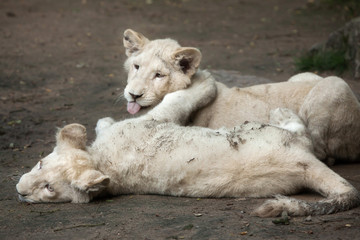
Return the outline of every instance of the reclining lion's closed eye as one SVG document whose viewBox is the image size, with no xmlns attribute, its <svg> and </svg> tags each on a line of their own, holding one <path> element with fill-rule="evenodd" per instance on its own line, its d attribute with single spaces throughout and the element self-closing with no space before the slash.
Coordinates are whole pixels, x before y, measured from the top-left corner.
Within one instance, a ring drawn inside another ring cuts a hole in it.
<svg viewBox="0 0 360 240">
<path fill-rule="evenodd" d="M 313 141 L 316 155 L 319 159 L 332 161 L 338 159 L 345 161 L 360 161 L 360 105 L 350 88 L 342 79 L 335 77 L 324 78 L 310 73 L 305 73 L 294 76 L 288 82 L 261 85 L 245 88 L 228 88 L 223 84 L 217 81 L 217 97 L 213 102 L 195 114 L 192 124 L 215 129 L 226 126 L 230 128 L 246 121 L 256 121 L 268 123 L 270 110 L 281 107 L 291 109 L 299 115 L 308 129 Z M 195 80 L 204 77 L 204 71 L 198 69 L 201 59 L 201 54 L 198 49 L 189 47 L 182 47 L 175 41 L 171 39 L 160 39 L 151 41 L 143 35 L 129 29 L 124 32 L 124 45 L 128 58 L 124 65 L 128 73 L 127 85 L 124 91 L 124 96 L 128 102 L 128 111 L 133 114 L 137 113 L 143 107 L 154 106 L 158 104 L 166 94 L 188 87 Z"/>
</svg>

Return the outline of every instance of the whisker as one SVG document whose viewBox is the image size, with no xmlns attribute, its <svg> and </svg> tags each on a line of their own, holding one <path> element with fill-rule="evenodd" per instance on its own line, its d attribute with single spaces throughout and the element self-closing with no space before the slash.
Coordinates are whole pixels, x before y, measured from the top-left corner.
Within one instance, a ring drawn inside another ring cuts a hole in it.
<svg viewBox="0 0 360 240">
<path fill-rule="evenodd" d="M 127 100 L 124 98 L 124 94 L 122 93 L 121 93 L 119 94 L 118 95 L 114 97 L 114 103 L 113 104 L 115 105 L 120 103 L 118 102 L 122 102 Z"/>
<path fill-rule="evenodd" d="M 15 174 L 8 177 L 12 180 L 12 181 L 17 182 L 19 181 L 22 175 L 26 173 L 25 171 L 24 173 L 20 173 L 15 175 Z"/>
</svg>

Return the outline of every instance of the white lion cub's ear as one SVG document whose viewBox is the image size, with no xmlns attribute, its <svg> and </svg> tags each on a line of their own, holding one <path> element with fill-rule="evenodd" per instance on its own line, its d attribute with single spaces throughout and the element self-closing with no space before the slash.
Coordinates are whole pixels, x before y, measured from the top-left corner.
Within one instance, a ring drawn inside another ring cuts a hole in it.
<svg viewBox="0 0 360 240">
<path fill-rule="evenodd" d="M 184 73 L 190 77 L 196 72 L 200 64 L 200 62 L 202 57 L 201 53 L 198 49 L 194 48 L 187 47 L 183 47 L 179 49 L 174 53 L 173 54 L 173 59 L 175 60 L 175 64 L 179 66 Z"/>
<path fill-rule="evenodd" d="M 57 144 L 59 147 L 64 146 L 69 146 L 73 148 L 80 149 L 85 149 L 86 145 L 87 136 L 86 129 L 83 125 L 79 124 L 69 124 L 62 128 L 58 133 L 56 137 L 57 141 Z"/>
<path fill-rule="evenodd" d="M 72 181 L 71 185 L 72 185 L 78 189 L 85 192 L 97 192 L 102 190 L 102 189 L 106 188 L 110 181 L 109 177 L 96 170 L 90 169 L 92 170 L 86 170 L 83 172 L 81 174 L 77 179 Z"/>
<path fill-rule="evenodd" d="M 136 52 L 142 49 L 145 44 L 149 42 L 149 40 L 144 36 L 140 33 L 134 31 L 130 29 L 128 29 L 124 31 L 123 43 L 126 50 L 126 55 L 129 57 Z"/>
</svg>

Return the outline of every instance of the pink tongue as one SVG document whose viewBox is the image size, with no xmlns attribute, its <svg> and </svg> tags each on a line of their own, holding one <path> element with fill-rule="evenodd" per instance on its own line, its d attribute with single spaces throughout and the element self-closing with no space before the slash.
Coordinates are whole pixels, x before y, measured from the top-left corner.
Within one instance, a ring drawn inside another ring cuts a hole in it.
<svg viewBox="0 0 360 240">
<path fill-rule="evenodd" d="M 136 114 L 141 108 L 141 107 L 138 103 L 134 102 L 128 102 L 127 107 L 127 111 L 131 114 Z"/>
</svg>

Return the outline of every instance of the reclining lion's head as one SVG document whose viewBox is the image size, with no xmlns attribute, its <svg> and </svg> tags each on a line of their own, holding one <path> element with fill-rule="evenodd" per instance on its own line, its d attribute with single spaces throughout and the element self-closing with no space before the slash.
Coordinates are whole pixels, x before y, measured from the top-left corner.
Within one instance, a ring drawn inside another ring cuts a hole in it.
<svg viewBox="0 0 360 240">
<path fill-rule="evenodd" d="M 128 58 L 124 65 L 128 75 L 127 85 L 124 91 L 124 95 L 128 102 L 128 110 L 131 114 L 135 114 L 143 107 L 153 106 L 160 102 L 167 93 L 173 92 L 187 87 L 191 82 L 191 78 L 195 73 L 201 61 L 201 53 L 197 48 L 182 47 L 175 41 L 171 39 L 162 39 L 150 41 L 141 34 L 129 29 L 124 32 L 123 42 Z"/>
<path fill-rule="evenodd" d="M 82 203 L 89 202 L 93 196 L 109 184 L 109 177 L 105 176 L 100 172 L 94 169 L 90 160 L 90 156 L 86 150 L 86 130 L 84 126 L 77 124 L 71 124 L 66 126 L 57 133 L 57 143 L 52 153 L 40 160 L 34 168 L 30 172 L 23 175 L 16 186 L 20 201 L 36 203 L 43 202 L 67 202 Z"/>
</svg>

